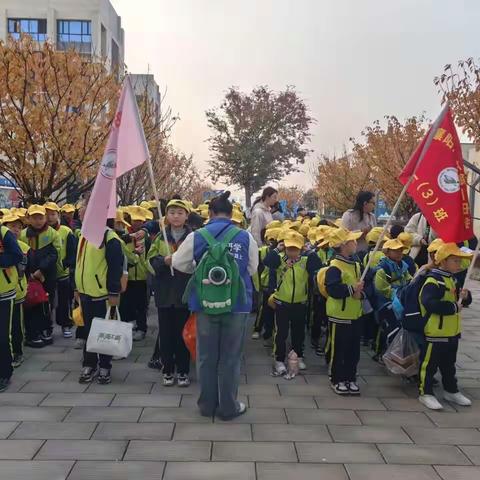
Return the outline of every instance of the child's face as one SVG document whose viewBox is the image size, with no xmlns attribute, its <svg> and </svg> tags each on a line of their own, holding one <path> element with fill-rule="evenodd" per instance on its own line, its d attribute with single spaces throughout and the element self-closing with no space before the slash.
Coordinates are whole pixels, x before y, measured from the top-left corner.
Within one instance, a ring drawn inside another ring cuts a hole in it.
<svg viewBox="0 0 480 480">
<path fill-rule="evenodd" d="M 271 248 L 275 248 L 277 245 L 277 241 L 274 239 L 270 239 L 268 240 L 268 244 Z"/>
<path fill-rule="evenodd" d="M 347 242 L 341 247 L 342 256 L 346 257 L 350 257 L 351 256 L 355 253 L 357 248 L 357 244 L 356 240 L 352 240 Z"/>
<path fill-rule="evenodd" d="M 177 207 L 170 207 L 167 211 L 166 218 L 168 222 L 172 227 L 176 228 L 180 228 L 184 226 L 188 218 L 188 213 L 183 208 Z"/>
<path fill-rule="evenodd" d="M 140 220 L 135 220 L 131 222 L 131 226 L 133 231 L 135 232 L 139 231 L 142 227 L 144 222 L 143 222 Z"/>
<path fill-rule="evenodd" d="M 398 249 L 394 250 L 391 249 L 387 250 L 386 255 L 389 259 L 397 263 L 401 261 L 403 257 L 403 249 Z"/>
<path fill-rule="evenodd" d="M 23 228 L 23 226 L 22 222 L 18 221 L 16 221 L 6 225 L 9 230 L 15 235 L 17 239 L 19 238 Z"/>
<path fill-rule="evenodd" d="M 286 254 L 289 259 L 294 259 L 298 258 L 301 252 L 301 251 L 299 248 L 295 247 L 286 247 Z"/>
<path fill-rule="evenodd" d="M 46 216 L 41 214 L 34 214 L 29 217 L 29 219 L 30 223 L 33 228 L 38 230 L 43 228 L 45 225 L 47 221 Z"/>
<path fill-rule="evenodd" d="M 56 211 L 47 209 L 46 211 L 47 215 L 46 216 L 48 225 L 53 226 L 57 225 L 59 221 L 59 213 Z"/>
<path fill-rule="evenodd" d="M 64 212 L 63 215 L 66 221 L 70 222 L 72 221 L 74 216 L 74 212 Z"/>
<path fill-rule="evenodd" d="M 440 265 L 443 270 L 453 274 L 460 272 L 462 270 L 461 261 L 462 263 L 462 258 L 457 256 L 451 255 L 446 259 L 442 261 Z"/>
<path fill-rule="evenodd" d="M 118 232 L 123 232 L 125 229 L 125 225 L 121 222 L 115 222 L 114 227 L 114 229 Z"/>
</svg>

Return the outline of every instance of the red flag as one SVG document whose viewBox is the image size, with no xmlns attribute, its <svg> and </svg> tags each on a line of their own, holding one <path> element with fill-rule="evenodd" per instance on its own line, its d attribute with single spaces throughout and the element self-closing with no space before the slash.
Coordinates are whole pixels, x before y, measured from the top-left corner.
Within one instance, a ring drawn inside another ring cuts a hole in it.
<svg viewBox="0 0 480 480">
<path fill-rule="evenodd" d="M 413 178 L 407 190 L 419 207 L 433 229 L 441 239 L 447 242 L 460 242 L 473 237 L 473 227 L 469 204 L 463 158 L 460 143 L 453 120 L 450 108 L 446 108 L 431 128 L 412 156 L 399 177 L 400 181 L 405 185 Z"/>
</svg>

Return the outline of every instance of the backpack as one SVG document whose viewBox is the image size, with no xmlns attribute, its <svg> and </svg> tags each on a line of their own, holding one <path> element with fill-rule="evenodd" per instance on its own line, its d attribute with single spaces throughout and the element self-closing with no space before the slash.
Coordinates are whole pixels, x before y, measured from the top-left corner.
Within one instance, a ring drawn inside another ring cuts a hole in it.
<svg viewBox="0 0 480 480">
<path fill-rule="evenodd" d="M 330 266 L 325 266 L 327 267 L 322 267 L 318 272 L 316 278 L 316 283 L 321 296 L 325 298 L 329 297 L 328 296 L 328 291 L 327 293 L 325 282 L 326 278 L 326 274 Z"/>
<path fill-rule="evenodd" d="M 239 298 L 245 298 L 245 286 L 239 272 L 238 264 L 229 249 L 229 244 L 241 230 L 236 227 L 232 227 L 226 233 L 221 240 L 216 239 L 205 227 L 196 231 L 206 242 L 208 247 L 190 280 L 184 294 L 185 304 L 192 287 L 195 290 L 204 313 L 210 315 L 218 315 L 231 312 Z"/>
</svg>

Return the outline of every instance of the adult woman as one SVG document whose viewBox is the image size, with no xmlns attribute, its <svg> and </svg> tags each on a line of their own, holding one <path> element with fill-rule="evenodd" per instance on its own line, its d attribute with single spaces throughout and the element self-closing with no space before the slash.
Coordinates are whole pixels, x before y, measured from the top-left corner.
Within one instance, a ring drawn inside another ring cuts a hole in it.
<svg viewBox="0 0 480 480">
<path fill-rule="evenodd" d="M 274 220 L 271 213 L 271 207 L 277 203 L 278 199 L 278 191 L 272 187 L 266 187 L 263 191 L 261 197 L 257 198 L 252 208 L 251 221 L 251 233 L 260 248 L 263 244 L 262 237 L 262 230 L 264 230 L 267 224 Z"/>
<path fill-rule="evenodd" d="M 364 252 L 368 250 L 368 245 L 366 241 L 366 235 L 372 228 L 376 226 L 376 218 L 373 212 L 375 208 L 375 194 L 369 191 L 360 191 L 357 195 L 355 203 L 352 209 L 347 210 L 342 217 L 342 226 L 346 229 L 353 231 L 361 230 L 363 234 L 361 238 L 357 240 L 357 252 Z"/>
<path fill-rule="evenodd" d="M 432 230 L 427 220 L 420 211 L 412 216 L 405 228 L 405 231 L 413 235 L 413 241 L 412 248 L 409 255 L 415 260 L 416 264 L 420 267 L 429 262 L 429 256 L 427 249 L 428 245 L 437 237 L 436 233 Z"/>
</svg>

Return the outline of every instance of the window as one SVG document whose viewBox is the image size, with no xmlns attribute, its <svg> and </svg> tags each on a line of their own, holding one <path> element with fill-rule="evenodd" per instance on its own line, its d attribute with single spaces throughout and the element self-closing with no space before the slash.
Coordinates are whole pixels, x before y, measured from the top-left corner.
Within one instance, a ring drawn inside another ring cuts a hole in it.
<svg viewBox="0 0 480 480">
<path fill-rule="evenodd" d="M 92 35 L 91 34 L 91 21 L 87 20 L 57 20 L 57 48 L 60 50 L 66 50 L 72 48 L 81 53 L 91 54 Z"/>
<path fill-rule="evenodd" d="M 34 40 L 39 41 L 45 41 L 47 36 L 47 19 L 32 19 L 12 18 L 8 18 L 8 32 L 13 38 L 17 40 L 20 38 L 20 34 L 22 33 L 31 35 Z"/>
</svg>

